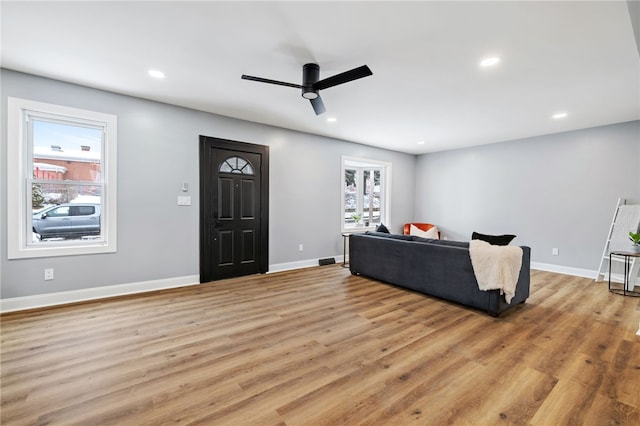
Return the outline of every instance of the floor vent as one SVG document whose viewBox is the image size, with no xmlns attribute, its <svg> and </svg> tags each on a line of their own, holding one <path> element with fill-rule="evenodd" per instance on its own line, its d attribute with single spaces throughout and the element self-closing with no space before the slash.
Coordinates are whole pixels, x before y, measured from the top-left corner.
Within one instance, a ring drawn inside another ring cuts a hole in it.
<svg viewBox="0 0 640 426">
<path fill-rule="evenodd" d="M 325 258 L 319 259 L 319 265 L 321 266 L 335 264 L 335 259 L 331 257 L 329 258 Z"/>
</svg>

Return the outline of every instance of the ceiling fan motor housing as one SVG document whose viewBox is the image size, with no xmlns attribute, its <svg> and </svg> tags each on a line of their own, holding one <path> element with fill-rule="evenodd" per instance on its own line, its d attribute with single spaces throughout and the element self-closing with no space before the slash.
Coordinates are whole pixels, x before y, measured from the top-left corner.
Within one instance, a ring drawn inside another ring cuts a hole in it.
<svg viewBox="0 0 640 426">
<path fill-rule="evenodd" d="M 306 99 L 314 99 L 319 96 L 318 91 L 313 88 L 313 86 L 319 79 L 319 65 L 314 63 L 308 63 L 303 66 L 302 91 L 302 97 Z"/>
</svg>

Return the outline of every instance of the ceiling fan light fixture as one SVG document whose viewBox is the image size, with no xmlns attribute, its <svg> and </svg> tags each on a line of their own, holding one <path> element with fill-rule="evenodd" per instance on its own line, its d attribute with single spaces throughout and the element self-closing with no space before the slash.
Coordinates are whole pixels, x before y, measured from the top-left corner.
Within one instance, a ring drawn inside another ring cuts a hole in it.
<svg viewBox="0 0 640 426">
<path fill-rule="evenodd" d="M 307 90 L 303 89 L 302 96 L 303 98 L 308 99 L 315 99 L 319 96 L 317 91 L 311 90 Z"/>
</svg>

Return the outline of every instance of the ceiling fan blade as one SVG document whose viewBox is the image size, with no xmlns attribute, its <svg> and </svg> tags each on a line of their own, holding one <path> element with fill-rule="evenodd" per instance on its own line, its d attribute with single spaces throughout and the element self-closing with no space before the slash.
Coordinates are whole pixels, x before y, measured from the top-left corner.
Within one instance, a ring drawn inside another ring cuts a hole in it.
<svg viewBox="0 0 640 426">
<path fill-rule="evenodd" d="M 254 81 L 259 82 L 272 84 L 290 87 L 301 89 L 302 87 L 301 85 L 292 83 L 285 82 L 258 77 L 246 75 L 243 74 L 241 77 L 242 79 Z"/>
<path fill-rule="evenodd" d="M 315 90 L 320 90 L 332 87 L 341 84 L 345 83 L 368 76 L 372 75 L 372 71 L 370 70 L 368 66 L 364 65 L 353 69 L 324 79 L 317 82 L 312 85 Z"/>
<path fill-rule="evenodd" d="M 322 100 L 320 96 L 317 97 L 313 99 L 309 99 L 316 115 L 320 115 L 324 113 L 326 109 Z"/>
</svg>

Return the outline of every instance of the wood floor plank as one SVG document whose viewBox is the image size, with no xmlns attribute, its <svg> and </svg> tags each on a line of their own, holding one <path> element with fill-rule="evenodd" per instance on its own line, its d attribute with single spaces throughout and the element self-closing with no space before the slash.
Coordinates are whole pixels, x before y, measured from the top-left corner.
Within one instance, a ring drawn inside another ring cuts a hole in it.
<svg viewBox="0 0 640 426">
<path fill-rule="evenodd" d="M 351 274 L 346 269 L 336 265 L 263 275 L 257 275 L 193 286 L 72 305 L 0 315 L 0 424 L 7 425 L 67 424 L 140 425 L 198 424 L 215 425 L 491 425 L 495 424 L 540 425 L 640 424 L 640 336 L 635 335 L 640 321 L 640 299 L 610 293 L 605 282 L 533 270 L 530 298 L 525 303 L 495 319 L 480 311 Z"/>
<path fill-rule="evenodd" d="M 536 412 L 529 423 L 535 426 L 545 426 L 551 424 L 561 424 L 565 425 L 574 424 L 585 424 L 588 420 L 586 416 L 587 410 L 593 403 L 597 395 L 596 390 L 592 387 L 585 386 L 574 380 L 561 378 L 545 399 L 541 406 Z"/>
<path fill-rule="evenodd" d="M 608 398 L 600 394 L 597 394 L 590 406 L 586 410 L 584 424 L 590 426 L 609 425 L 640 425 L 640 410 L 631 406 L 622 403 L 613 399 Z"/>
</svg>

